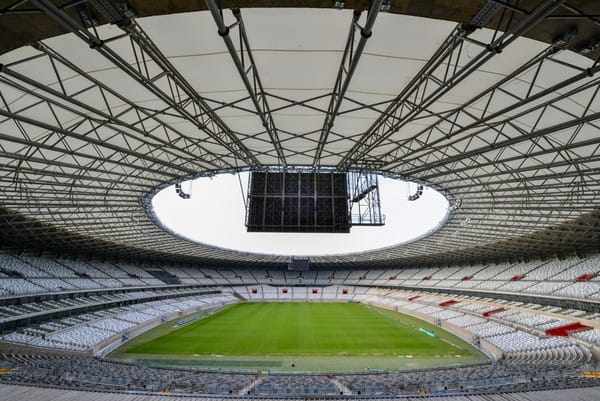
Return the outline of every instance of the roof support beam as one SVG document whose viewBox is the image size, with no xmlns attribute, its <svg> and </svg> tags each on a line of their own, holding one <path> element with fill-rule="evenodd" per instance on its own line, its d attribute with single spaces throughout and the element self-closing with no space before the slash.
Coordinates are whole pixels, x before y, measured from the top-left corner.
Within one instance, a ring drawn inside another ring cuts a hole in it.
<svg viewBox="0 0 600 401">
<path fill-rule="evenodd" d="M 0 171 L 5 172 L 6 176 L 0 178 L 0 182 L 10 183 L 29 184 L 38 186 L 45 185 L 53 186 L 54 191 L 58 186 L 67 186 L 72 187 L 79 185 L 87 189 L 92 189 L 94 188 L 106 190 L 108 185 L 115 185 L 120 184 L 132 177 L 126 174 L 113 172 L 103 172 L 102 176 L 97 176 L 54 171 L 49 171 L 49 167 L 65 167 L 64 163 L 48 160 L 48 161 L 38 158 L 31 160 L 34 163 L 46 166 L 46 168 L 34 168 L 21 165 L 17 169 L 5 166 L 0 166 Z M 155 180 L 150 183 L 137 182 L 132 186 L 142 190 L 150 191 L 163 182 Z M 43 180 L 39 177 L 63 178 L 72 180 L 72 182 Z M 73 169 L 83 170 L 83 167 L 72 166 L 67 167 Z M 96 187 L 92 183 L 99 184 L 104 185 Z M 118 190 L 112 187 L 111 193 Z M 86 171 L 93 171 L 98 169 L 86 169 Z M 26 175 L 32 175 L 36 178 L 30 178 Z M 107 178 L 112 176 L 116 176 L 116 178 Z M 5 189 L 3 195 L 9 190 Z M 131 188 L 125 190 L 131 191 Z M 9 178 L 12 173 L 13 177 Z"/>
<path fill-rule="evenodd" d="M 92 121 L 96 123 L 95 129 L 102 127 L 113 131 L 115 136 L 122 136 L 127 143 L 127 138 L 131 138 L 136 142 L 140 142 L 149 147 L 156 147 L 158 143 L 162 152 L 169 154 L 172 159 L 181 159 L 189 165 L 199 164 L 199 166 L 206 166 L 208 162 L 194 158 L 194 154 L 180 149 L 173 151 L 171 144 L 167 142 L 162 138 L 137 127 L 120 120 L 115 116 L 106 113 L 96 109 L 83 102 L 77 101 L 74 95 L 66 95 L 34 80 L 9 69 L 5 68 L 0 71 L 0 82 L 49 104 L 56 108 L 65 110 L 78 116 L 84 121 Z M 23 85 L 17 81 L 22 82 L 38 90 L 32 92 L 29 87 Z M 191 159 L 183 159 L 183 154 L 187 154 Z M 2 77 L 3 73 L 12 79 Z M 66 103 L 62 103 L 55 99 L 58 98 Z M 214 168 L 217 165 L 211 163 Z"/>
<path fill-rule="evenodd" d="M 14 67 L 18 67 L 17 63 L 12 63 L 11 67 L 4 67 L 0 72 L 36 88 L 40 91 L 53 95 L 64 101 L 81 107 L 114 124 L 136 132 L 146 139 L 136 138 L 141 141 L 150 139 L 161 144 L 163 149 L 172 148 L 176 143 L 179 147 L 178 152 L 183 152 L 196 159 L 200 163 L 207 164 L 216 168 L 225 168 L 230 167 L 221 160 L 222 156 L 213 154 L 204 148 L 199 140 L 188 137 L 174 127 L 163 122 L 159 117 L 163 110 L 150 110 L 137 104 L 118 91 L 109 87 L 89 74 L 42 42 L 37 42 L 33 47 L 47 57 L 50 63 L 60 65 L 76 73 L 80 77 L 85 79 L 90 84 L 87 88 L 76 93 L 66 91 L 60 92 L 40 83 L 13 70 Z M 129 107 L 120 107 L 114 111 L 109 102 L 105 100 L 107 111 L 105 112 L 96 109 L 85 103 L 77 100 L 79 94 L 91 93 L 96 90 L 105 98 L 109 95 L 120 100 Z M 133 111 L 139 117 L 134 124 L 124 122 L 120 117 L 128 114 Z M 147 123 L 158 126 L 150 132 L 144 128 Z M 61 82 L 61 76 L 57 74 L 57 80 Z M 161 133 L 156 135 L 155 131 Z"/>
<path fill-rule="evenodd" d="M 43 129 L 87 142 L 100 147 L 104 147 L 111 150 L 136 157 L 136 158 L 149 161 L 158 165 L 169 167 L 182 172 L 185 174 L 193 174 L 197 172 L 181 165 L 176 164 L 157 158 L 136 152 L 111 143 L 106 142 L 83 135 L 70 130 L 55 126 L 50 124 L 35 120 L 29 117 L 0 109 L 0 115 L 23 123 L 38 127 Z"/>
<path fill-rule="evenodd" d="M 130 163 L 116 159 L 108 161 L 103 158 L 81 152 L 64 150 L 54 146 L 37 141 L 33 141 L 28 139 L 10 136 L 0 133 L 0 139 L 6 143 L 12 143 L 27 146 L 34 149 L 48 150 L 59 153 L 67 154 L 82 160 L 93 161 L 104 167 L 108 164 L 131 168 L 152 174 L 160 174 L 160 180 L 162 180 L 166 177 L 173 179 L 178 176 L 163 170 L 159 171 L 140 165 L 133 165 Z M 119 175 L 126 176 L 131 178 L 131 175 L 127 175 L 119 172 L 114 172 L 108 169 L 102 169 L 83 164 L 79 165 L 71 164 L 45 159 L 30 157 L 25 158 L 35 163 L 43 163 L 49 165 L 56 165 L 61 167 L 85 170 L 110 175 Z M 15 153 L 8 153 L 0 150 L 0 157 L 15 157 Z M 147 176 L 147 180 L 153 179 Z M 153 180 L 159 180 L 156 176 Z"/>
<path fill-rule="evenodd" d="M 119 26 L 130 37 L 136 62 L 133 66 L 107 45 L 110 39 L 104 40 L 99 37 L 95 29 L 89 30 L 49 0 L 29 0 L 37 7 L 105 57 L 129 76 L 148 90 L 178 113 L 216 141 L 235 157 L 250 165 L 261 166 L 253 154 L 246 148 L 231 130 L 212 110 L 192 86 L 170 62 L 139 26 L 132 19 L 128 19 Z M 147 63 L 151 59 L 161 71 L 158 75 L 151 75 Z M 161 80 L 165 86 L 172 88 L 171 93 L 167 93 L 156 84 Z M 238 166 L 230 165 L 232 169 Z"/>
<path fill-rule="evenodd" d="M 567 151 L 581 147 L 593 146 L 600 149 L 600 137 L 568 145 L 559 146 L 550 150 L 543 150 L 477 164 L 477 165 L 453 169 L 451 174 L 456 174 L 457 178 L 449 178 L 448 174 L 444 174 L 444 188 L 450 190 L 453 188 L 449 184 L 456 182 L 463 184 L 455 188 L 472 187 L 473 183 L 464 183 L 468 180 L 480 180 L 486 178 L 498 177 L 504 175 L 513 175 L 525 172 L 551 171 L 557 168 L 600 161 L 600 154 L 596 150 L 595 155 L 578 158 L 571 158 L 560 161 L 554 160 L 550 163 L 539 163 L 529 166 L 525 166 L 513 169 L 502 169 L 503 164 L 519 160 L 525 162 L 525 160 L 547 155 L 553 152 L 557 153 Z M 470 171 L 487 167 L 491 166 L 495 167 L 495 172 L 473 175 Z M 550 177 L 558 178 L 567 173 L 552 173 L 546 175 Z M 594 169 L 585 169 L 586 176 L 594 171 Z M 465 173 L 463 177 L 458 176 L 458 173 Z M 539 176 L 532 175 L 530 179 L 534 179 Z M 512 182 L 508 179 L 503 179 L 504 182 Z M 432 176 L 427 176 L 427 180 L 433 178 Z M 490 182 L 484 182 L 486 185 Z"/>
<path fill-rule="evenodd" d="M 480 155 L 493 150 L 515 145 L 519 143 L 548 135 L 560 131 L 570 129 L 576 129 L 585 124 L 591 124 L 600 119 L 600 113 L 592 113 L 575 117 L 566 121 L 539 129 L 533 127 L 528 131 L 522 131 L 520 135 L 500 141 L 497 141 L 486 146 L 481 147 L 464 151 L 459 154 L 429 163 L 424 164 L 416 168 L 405 171 L 407 175 L 415 175 L 425 171 L 447 165 L 451 163 Z M 479 165 L 494 164 L 498 162 L 490 160 L 488 163 L 480 162 Z M 426 179 L 433 178 L 436 174 L 431 174 L 419 178 Z M 545 112 L 551 113 L 548 108 L 546 108 Z M 450 171 L 457 171 L 455 167 Z M 588 108 L 587 111 L 592 111 Z"/>
<path fill-rule="evenodd" d="M 336 78 L 326 116 L 321 131 L 320 137 L 315 154 L 313 164 L 313 168 L 319 168 L 322 154 L 330 132 L 333 127 L 341 105 L 363 52 L 367 41 L 372 35 L 372 28 L 384 0 L 376 0 L 371 2 L 364 27 L 359 26 L 358 22 L 361 12 L 355 9 L 348 36 Z M 360 28 L 360 39 L 354 50 L 355 32 Z M 346 63 L 348 64 L 347 70 Z"/>
<path fill-rule="evenodd" d="M 470 24 L 459 24 L 451 33 L 434 54 L 396 98 L 396 101 L 390 104 L 383 115 L 365 132 L 357 142 L 338 164 L 337 168 L 341 170 L 347 169 L 396 132 L 462 81 L 499 53 L 516 39 L 530 30 L 562 4 L 566 0 L 542 1 L 529 13 L 504 33 L 487 44 L 483 43 L 476 43 L 483 47 L 480 53 L 468 60 L 464 54 L 463 44 L 476 27 L 480 27 L 492 17 L 494 13 L 487 13 L 483 20 L 477 16 Z"/>
<path fill-rule="evenodd" d="M 535 68 L 539 75 L 540 69 L 544 70 L 542 63 L 547 59 L 545 54 L 551 54 L 546 51 L 541 57 L 537 57 L 516 70 L 504 79 L 460 107 L 451 111 L 444 119 L 437 122 L 409 138 L 399 143 L 395 149 L 381 157 L 388 163 L 387 168 L 397 168 L 402 165 L 408 165 L 433 153 L 442 147 L 447 147 L 488 130 L 501 131 L 498 127 L 500 123 L 492 121 L 496 118 L 504 117 L 529 104 L 554 94 L 563 92 L 565 88 L 587 80 L 596 73 L 600 71 L 600 66 L 592 67 L 583 72 L 579 72 L 551 86 L 537 92 L 529 91 L 525 97 L 519 98 L 507 90 L 516 78 L 524 71 L 530 71 Z M 495 95 L 511 96 L 515 98 L 514 102 L 502 109 L 488 112 L 489 105 L 493 104 Z M 539 110 L 550 102 L 564 99 L 568 96 L 572 96 L 589 88 L 589 84 L 561 94 L 552 100 L 536 105 Z M 475 115 L 469 110 L 475 103 L 485 101 L 486 106 L 479 115 Z M 399 160 L 401 152 L 410 152 L 413 146 L 418 146 L 420 152 Z M 473 122 L 462 127 L 455 122 L 460 119 L 465 119 Z M 444 132 L 444 136 L 437 139 L 429 139 L 436 132 Z M 444 129 L 439 125 L 448 120 L 451 124 L 450 129 Z M 531 89 L 536 83 L 534 79 L 530 84 Z M 504 122 L 514 118 L 507 119 L 501 120 Z M 554 70 L 549 66 L 550 73 Z M 547 60 L 545 64 L 551 64 Z M 536 109 L 532 108 L 528 112 Z"/>
<path fill-rule="evenodd" d="M 260 119 L 263 126 L 267 132 L 277 154 L 278 159 L 281 166 L 286 169 L 287 165 L 283 149 L 280 142 L 278 132 L 274 122 L 267 98 L 252 52 L 245 28 L 240 9 L 233 9 L 232 11 L 237 22 L 231 26 L 227 26 L 224 21 L 221 10 L 214 0 L 206 0 L 206 3 L 214 19 L 218 28 L 218 33 L 223 39 L 233 61 Z M 240 40 L 240 56 L 229 34 L 231 28 L 235 27 L 238 29 Z M 248 60 L 248 65 L 246 65 L 246 56 Z"/>
</svg>

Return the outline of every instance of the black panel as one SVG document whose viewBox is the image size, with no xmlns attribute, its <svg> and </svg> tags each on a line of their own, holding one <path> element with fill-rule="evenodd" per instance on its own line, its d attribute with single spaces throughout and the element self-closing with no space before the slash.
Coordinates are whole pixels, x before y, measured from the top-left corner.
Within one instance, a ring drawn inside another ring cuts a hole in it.
<svg viewBox="0 0 600 401">
<path fill-rule="evenodd" d="M 299 176 L 298 174 L 294 174 L 288 173 L 289 174 L 285 174 L 285 192 L 286 196 L 289 195 L 298 195 L 299 193 L 299 189 L 300 185 L 299 180 Z"/>
<path fill-rule="evenodd" d="M 349 232 L 350 226 L 348 218 L 348 204 L 346 182 L 346 175 L 337 173 L 262 173 L 258 172 L 251 175 L 251 180 L 247 221 L 248 232 Z"/>
<path fill-rule="evenodd" d="M 310 226 L 314 225 L 315 221 L 315 199 L 312 197 L 304 197 L 300 199 L 300 226 Z"/>
<path fill-rule="evenodd" d="M 267 194 L 282 194 L 283 175 L 279 174 L 267 173 L 266 178 L 266 185 L 267 191 L 266 189 Z"/>
<path fill-rule="evenodd" d="M 300 177 L 300 189 L 301 193 L 305 196 L 313 195 L 315 190 L 315 175 L 313 174 L 301 174 Z"/>
<path fill-rule="evenodd" d="M 255 197 L 250 200 L 250 204 L 252 207 L 248 214 L 248 225 L 256 226 L 260 226 L 264 224 L 264 212 L 265 208 L 264 205 L 265 197 Z"/>
<path fill-rule="evenodd" d="M 317 188 L 317 194 L 323 196 L 333 195 L 332 194 L 332 178 L 330 174 L 320 174 L 316 176 Z"/>
<path fill-rule="evenodd" d="M 251 193 L 256 194 L 263 194 L 265 191 L 266 173 L 254 173 L 252 177 L 252 184 Z"/>
<path fill-rule="evenodd" d="M 333 198 L 333 202 L 334 214 L 333 212 L 334 220 L 334 224 L 339 225 L 348 224 L 347 219 L 348 221 L 348 204 L 345 198 Z"/>
<path fill-rule="evenodd" d="M 346 175 L 344 174 L 334 174 L 332 178 L 333 178 L 333 193 L 335 197 L 337 197 L 341 194 L 345 194 L 346 192 L 347 184 Z"/>
<path fill-rule="evenodd" d="M 284 197 L 283 224 L 286 226 L 297 226 L 299 223 L 299 197 Z"/>
<path fill-rule="evenodd" d="M 265 217 L 264 222 L 265 226 L 281 226 L 282 222 L 282 197 L 267 197 L 266 200 L 264 213 Z"/>
</svg>

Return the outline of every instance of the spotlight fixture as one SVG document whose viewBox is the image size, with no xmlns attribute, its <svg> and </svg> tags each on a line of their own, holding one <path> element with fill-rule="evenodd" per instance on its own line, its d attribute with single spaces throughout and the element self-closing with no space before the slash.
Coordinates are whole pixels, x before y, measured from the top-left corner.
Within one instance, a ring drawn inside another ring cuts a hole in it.
<svg viewBox="0 0 600 401">
<path fill-rule="evenodd" d="M 578 34 L 578 30 L 576 28 L 572 28 L 563 34 L 557 37 L 552 41 L 552 45 L 556 47 L 559 47 L 567 45 L 570 42 L 576 38 Z"/>
<path fill-rule="evenodd" d="M 80 5 L 76 7 L 76 10 L 82 23 L 84 27 L 89 28 L 93 27 L 97 25 L 98 25 L 98 20 L 96 18 L 87 7 Z"/>
<path fill-rule="evenodd" d="M 415 201 L 419 199 L 423 192 L 423 185 L 419 184 L 417 185 L 417 189 L 415 193 L 408 196 L 408 200 L 411 201 Z"/>
<path fill-rule="evenodd" d="M 462 202 L 461 199 L 457 199 L 450 202 L 449 210 L 454 211 L 460 208 Z"/>
<path fill-rule="evenodd" d="M 586 55 L 594 52 L 599 49 L 600 49 L 600 40 L 597 40 L 597 41 L 589 43 L 586 45 L 576 50 L 579 54 Z"/>
<path fill-rule="evenodd" d="M 343 9 L 345 5 L 345 1 L 343 0 L 335 0 L 333 3 L 333 7 L 337 9 Z"/>
<path fill-rule="evenodd" d="M 191 198 L 191 194 L 186 193 L 182 190 L 181 183 L 176 183 L 175 186 L 176 193 L 179 194 L 177 195 L 183 199 L 189 199 Z"/>
</svg>

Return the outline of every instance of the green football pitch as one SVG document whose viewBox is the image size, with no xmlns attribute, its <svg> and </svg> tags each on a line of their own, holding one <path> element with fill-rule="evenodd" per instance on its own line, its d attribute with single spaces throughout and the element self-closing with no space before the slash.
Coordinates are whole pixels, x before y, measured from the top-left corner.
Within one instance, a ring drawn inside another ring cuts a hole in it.
<svg viewBox="0 0 600 401">
<path fill-rule="evenodd" d="M 135 338 L 118 350 L 113 356 L 128 359 L 163 361 L 167 364 L 227 367 L 270 368 L 279 369 L 293 366 L 309 370 L 355 370 L 369 367 L 386 369 L 407 366 L 445 366 L 459 363 L 475 363 L 485 361 L 485 357 L 470 345 L 437 327 L 403 314 L 355 303 L 291 303 L 241 303 L 178 328 L 172 322 Z"/>
</svg>

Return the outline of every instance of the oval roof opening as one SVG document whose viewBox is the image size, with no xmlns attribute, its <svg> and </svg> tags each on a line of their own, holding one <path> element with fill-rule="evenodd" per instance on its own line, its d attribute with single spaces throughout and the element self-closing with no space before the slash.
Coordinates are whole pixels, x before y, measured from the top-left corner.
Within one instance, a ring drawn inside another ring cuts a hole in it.
<svg viewBox="0 0 600 401">
<path fill-rule="evenodd" d="M 247 232 L 245 225 L 245 201 L 248 183 L 248 173 L 234 174 L 221 174 L 211 177 L 202 177 L 181 184 L 181 190 L 190 196 L 188 200 L 179 196 L 173 184 L 156 193 L 152 199 L 152 207 L 156 223 L 169 232 L 201 244 L 245 252 L 297 256 L 344 254 L 355 253 L 384 248 L 414 241 L 434 232 L 444 224 L 449 214 L 448 201 L 443 194 L 430 187 L 425 186 L 418 200 L 410 201 L 408 197 L 416 192 L 417 184 L 378 176 L 382 212 L 385 216 L 386 225 L 378 227 L 354 226 L 349 233 L 276 233 Z"/>
</svg>

